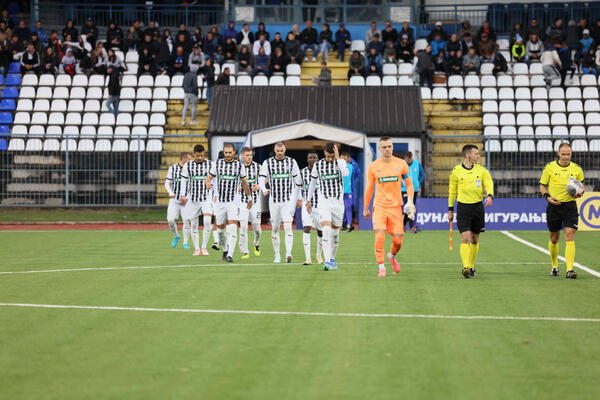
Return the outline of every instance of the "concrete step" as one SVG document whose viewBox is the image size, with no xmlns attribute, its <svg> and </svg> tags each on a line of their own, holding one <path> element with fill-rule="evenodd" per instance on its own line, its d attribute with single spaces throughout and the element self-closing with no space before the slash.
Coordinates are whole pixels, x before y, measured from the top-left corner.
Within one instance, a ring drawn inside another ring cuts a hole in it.
<svg viewBox="0 0 600 400">
<path fill-rule="evenodd" d="M 481 111 L 457 111 L 453 110 L 441 111 L 436 109 L 434 110 L 424 110 L 424 114 L 426 118 L 429 117 L 454 117 L 458 116 L 462 118 L 463 117 L 477 117 L 481 119 L 482 115 Z"/>
<path fill-rule="evenodd" d="M 332 79 L 332 86 L 348 86 L 348 80 L 346 79 Z M 301 85 L 304 86 L 317 86 L 316 84 L 312 82 L 312 79 L 302 79 L 301 81 Z"/>
<path fill-rule="evenodd" d="M 481 123 L 477 124 L 476 123 L 466 124 L 439 122 L 433 121 L 430 125 L 432 130 L 475 130 L 482 131 L 483 127 Z"/>
<path fill-rule="evenodd" d="M 450 143 L 447 142 L 443 143 L 433 143 L 433 149 L 434 157 L 441 156 L 457 156 L 462 157 L 462 147 L 467 144 L 483 145 L 483 140 L 479 139 L 466 139 L 464 140 L 458 141 Z"/>
</svg>

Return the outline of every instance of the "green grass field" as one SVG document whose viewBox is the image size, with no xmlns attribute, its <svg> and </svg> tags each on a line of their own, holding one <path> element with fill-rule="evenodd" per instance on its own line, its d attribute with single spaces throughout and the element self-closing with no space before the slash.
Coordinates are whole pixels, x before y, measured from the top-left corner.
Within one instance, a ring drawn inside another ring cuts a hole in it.
<svg viewBox="0 0 600 400">
<path fill-rule="evenodd" d="M 191 257 L 191 251 L 170 248 L 170 232 L 166 231 L 0 231 L 1 272 L 59 270 L 55 272 L 0 274 L 0 352 L 0 399 L 368 399 L 600 399 L 600 322 L 543 320 L 538 317 L 600 318 L 600 279 L 580 270 L 578 280 L 566 280 L 561 262 L 561 278 L 549 278 L 548 256 L 496 232 L 483 233 L 475 280 L 461 277 L 458 251 L 448 252 L 447 232 L 424 232 L 407 235 L 400 256 L 401 274 L 378 279 L 371 232 L 342 233 L 337 259 L 340 270 L 323 273 L 317 265 L 304 268 L 300 233 L 296 235 L 294 264 L 273 265 L 269 236 L 262 237 L 263 255 L 242 261 L 237 254 L 234 265 L 223 264 L 217 252 L 206 258 Z M 577 262 L 600 271 L 600 233 L 577 233 Z M 152 308 L 161 310 L 69 309 L 8 306 L 4 303 Z M 266 311 L 329 313 L 324 315 L 256 314 L 170 311 L 166 309 Z M 514 232 L 521 238 L 546 248 L 547 232 Z M 534 317 L 534 319 L 453 319 L 448 316 Z M 398 314 L 440 315 L 444 318 L 424 318 Z M 126 270 L 121 267 L 158 267 Z M 331 315 L 338 313 L 362 314 L 353 316 Z M 82 271 L 60 271 L 90 267 Z"/>
</svg>

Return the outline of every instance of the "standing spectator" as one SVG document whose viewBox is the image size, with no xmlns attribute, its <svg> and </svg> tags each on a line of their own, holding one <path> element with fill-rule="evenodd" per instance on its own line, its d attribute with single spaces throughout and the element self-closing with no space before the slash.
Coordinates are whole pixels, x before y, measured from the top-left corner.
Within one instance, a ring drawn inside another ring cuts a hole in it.
<svg viewBox="0 0 600 400">
<path fill-rule="evenodd" d="M 79 37 L 78 36 L 78 32 L 76 28 L 75 28 L 72 20 L 68 20 L 66 23 L 65 27 L 62 32 L 63 39 L 66 40 L 67 36 L 69 35 L 73 38 Z"/>
<path fill-rule="evenodd" d="M 367 52 L 371 51 L 369 50 L 371 49 L 375 49 L 378 54 L 382 54 L 385 47 L 383 43 L 380 40 L 379 34 L 375 34 L 373 40 L 367 47 Z"/>
<path fill-rule="evenodd" d="M 340 24 L 339 28 L 335 35 L 335 44 L 337 51 L 336 59 L 341 59 L 342 63 L 344 61 L 346 49 L 351 47 L 351 37 L 350 32 L 346 30 L 344 24 Z"/>
<path fill-rule="evenodd" d="M 312 61 L 315 62 L 318 49 L 318 34 L 316 30 L 312 26 L 312 21 L 307 19 L 306 24 L 306 28 L 302 31 L 301 36 L 301 49 L 304 57 L 304 61 L 308 61 L 306 50 L 310 48 L 313 54 Z"/>
<path fill-rule="evenodd" d="M 493 41 L 488 38 L 487 34 L 481 34 L 481 39 L 478 44 L 479 54 L 483 62 L 493 62 L 494 60 L 493 56 L 497 52 L 498 48 L 497 44 Z"/>
<path fill-rule="evenodd" d="M 540 39 L 539 39 L 537 34 L 531 34 L 529 40 L 526 45 L 526 60 L 529 65 L 533 61 L 539 61 L 542 53 L 544 49 L 544 45 Z"/>
<path fill-rule="evenodd" d="M 30 29 L 26 26 L 25 21 L 21 20 L 20 20 L 17 27 L 13 30 L 13 35 L 18 37 L 20 43 L 25 43 L 31 40 L 31 33 Z"/>
<path fill-rule="evenodd" d="M 515 62 L 524 62 L 526 59 L 526 49 L 524 44 L 523 43 L 523 39 L 521 35 L 517 34 L 515 43 L 512 46 L 511 51 L 512 57 Z"/>
<path fill-rule="evenodd" d="M 275 35 L 274 39 L 275 40 L 271 41 L 271 51 L 274 52 L 276 48 L 280 47 L 282 51 L 285 51 L 285 42 L 282 40 L 280 32 L 276 32 Z"/>
<path fill-rule="evenodd" d="M 119 98 L 121 90 L 120 76 L 120 72 L 116 69 L 112 69 L 109 75 L 108 90 L 108 97 L 106 101 L 106 106 L 109 112 L 113 113 L 116 118 L 119 112 L 118 108 L 119 104 Z"/>
<path fill-rule="evenodd" d="M 544 40 L 544 32 L 541 27 L 540 27 L 536 18 L 532 18 L 529 26 L 528 27 L 526 32 L 528 37 L 531 39 L 531 35 L 535 35 L 539 38 L 540 42 Z"/>
<path fill-rule="evenodd" d="M 359 51 L 355 50 L 350 58 L 349 63 L 348 79 L 354 75 L 360 75 L 364 77 L 366 75 L 365 70 L 365 59 Z"/>
<path fill-rule="evenodd" d="M 410 42 L 407 35 L 403 35 L 399 44 L 398 45 L 398 56 L 403 62 L 410 63 L 412 62 L 414 54 L 414 43 Z M 388 41 L 388 47 L 390 42 L 392 41 Z"/>
<path fill-rule="evenodd" d="M 14 27 L 14 22 L 13 18 L 9 15 L 9 13 L 7 9 L 3 9 L 0 16 L 0 22 L 5 22 L 7 27 L 12 31 L 12 30 Z"/>
<path fill-rule="evenodd" d="M 254 36 L 255 38 L 259 38 L 261 34 L 264 35 L 265 39 L 265 40 L 269 41 L 270 40 L 270 36 L 268 31 L 265 30 L 265 25 L 263 22 L 259 22 L 258 26 L 258 30 L 255 34 Z"/>
<path fill-rule="evenodd" d="M 483 34 L 487 35 L 488 39 L 495 42 L 497 37 L 495 32 L 488 21 L 485 21 L 482 25 L 478 32 L 478 36 L 477 37 L 478 41 L 482 39 Z"/>
<path fill-rule="evenodd" d="M 546 36 L 549 42 L 553 44 L 562 43 L 565 39 L 565 35 L 563 23 L 562 19 L 559 17 L 555 19 L 554 24 L 548 27 L 546 31 Z"/>
<path fill-rule="evenodd" d="M 170 59 L 170 51 L 169 46 L 164 36 L 160 36 L 157 38 L 158 44 L 158 50 L 156 62 L 157 64 L 157 72 L 161 74 L 167 73 L 169 65 Z"/>
<path fill-rule="evenodd" d="M 112 19 L 109 23 L 109 27 L 106 34 L 107 47 L 113 47 L 117 48 L 124 52 L 124 37 L 123 32 L 120 27 L 116 26 L 116 25 Z"/>
<path fill-rule="evenodd" d="M 265 50 L 264 47 L 260 47 L 259 50 L 258 55 L 255 56 L 255 59 L 253 71 L 253 75 L 255 76 L 260 73 L 261 73 L 268 77 L 270 76 L 270 59 Z"/>
<path fill-rule="evenodd" d="M 416 204 L 418 195 L 425 179 L 425 172 L 421 164 L 418 160 L 414 159 L 412 152 L 408 151 L 409 152 L 404 153 L 403 157 L 409 167 L 409 175 L 411 179 L 414 189 L 414 204 Z M 407 219 L 412 233 L 418 233 L 418 228 L 415 223 L 416 219 L 416 213 L 414 219 L 409 219 L 405 213 L 404 216 L 404 222 L 406 223 Z M 407 191 L 406 186 L 402 180 L 402 193 L 403 199 L 406 203 L 407 195 Z"/>
<path fill-rule="evenodd" d="M 226 28 L 224 32 L 223 37 L 225 40 L 229 37 L 230 38 L 234 41 L 237 39 L 238 33 L 235 29 L 235 23 L 232 19 L 228 23 L 228 27 Z"/>
<path fill-rule="evenodd" d="M 246 22 L 243 26 L 242 30 L 237 34 L 236 42 L 238 46 L 238 51 L 241 51 L 241 47 L 244 46 L 248 46 L 248 47 L 252 46 L 252 45 L 254 41 L 254 36 L 252 32 L 250 30 L 249 26 Z"/>
<path fill-rule="evenodd" d="M 98 37 L 98 30 L 92 18 L 88 16 L 86 23 L 82 28 L 81 33 L 86 36 L 87 42 L 93 47 L 95 47 L 96 41 Z"/>
<path fill-rule="evenodd" d="M 566 42 L 561 45 L 557 45 L 557 50 L 559 57 L 561 61 L 561 67 L 559 71 L 561 76 L 561 86 L 565 89 L 565 83 L 566 77 L 569 71 L 571 71 L 571 80 L 573 77 L 575 72 L 577 71 L 577 67 L 572 58 L 571 55 L 572 54 Z"/>
<path fill-rule="evenodd" d="M 543 52 L 540 59 L 543 65 L 544 81 L 545 81 L 547 90 L 550 91 L 552 80 L 560 78 L 559 70 L 562 66 L 560 59 L 556 50 L 550 49 Z"/>
<path fill-rule="evenodd" d="M 184 74 L 188 71 L 187 64 L 187 58 L 181 46 L 179 46 L 171 56 L 170 61 L 169 74 L 172 78 L 176 74 Z"/>
<path fill-rule="evenodd" d="M 259 49 L 263 47 L 264 53 L 268 56 L 270 56 L 271 52 L 271 46 L 264 33 L 259 35 L 259 39 L 254 42 L 253 45 L 253 55 L 258 57 L 259 53 Z"/>
<path fill-rule="evenodd" d="M 288 34 L 287 40 L 285 44 L 285 54 L 290 59 L 290 63 L 294 63 L 301 64 L 302 59 L 302 55 L 301 44 L 295 37 L 293 31 Z"/>
<path fill-rule="evenodd" d="M 408 38 L 408 41 L 412 44 L 414 44 L 415 40 L 415 38 L 414 29 L 409 26 L 408 22 L 404 21 L 402 24 L 402 28 L 398 33 L 398 37 L 402 38 L 401 37 L 405 34 Z"/>
<path fill-rule="evenodd" d="M 184 97 L 184 104 L 182 114 L 182 119 L 181 124 L 182 126 L 186 125 L 186 116 L 188 107 L 191 107 L 191 119 L 190 124 L 193 125 L 199 124 L 198 123 L 195 118 L 198 100 L 198 84 L 197 80 L 198 72 L 198 68 L 196 65 L 192 65 L 189 70 L 185 73 L 183 81 Z"/>
<path fill-rule="evenodd" d="M 495 52 L 497 53 L 493 53 L 491 58 L 493 61 L 493 68 L 492 72 L 494 76 L 497 76 L 499 72 L 506 73 L 508 70 L 508 65 L 507 61 L 504 57 L 501 52 Z"/>
<path fill-rule="evenodd" d="M 237 52 L 237 47 L 236 45 L 231 37 L 226 37 L 225 42 L 222 46 L 222 52 L 224 60 L 224 61 L 229 60 L 235 60 Z"/>
<path fill-rule="evenodd" d="M 435 39 L 438 34 L 440 35 L 442 41 L 444 41 L 448 40 L 448 34 L 444 31 L 442 26 L 442 22 L 438 21 L 437 21 L 434 28 L 431 32 L 427 37 L 427 41 L 430 43 Z"/>
<path fill-rule="evenodd" d="M 380 54 L 374 49 L 376 48 L 371 48 L 367 56 L 366 60 L 368 75 L 375 74 L 382 78 L 382 58 Z"/>
<path fill-rule="evenodd" d="M 5 45 L 1 43 L 0 44 L 0 75 L 5 76 L 8 70 L 10 62 L 12 61 L 12 55 Z"/>
<path fill-rule="evenodd" d="M 285 75 L 288 62 L 287 57 L 283 53 L 282 49 L 280 47 L 276 47 L 274 53 L 271 58 L 271 73 L 279 73 Z"/>
<path fill-rule="evenodd" d="M 34 32 L 37 33 L 39 39 L 45 46 L 48 41 L 48 36 L 47 32 L 43 29 L 41 21 L 37 21 L 33 30 L 32 33 Z"/>
<path fill-rule="evenodd" d="M 76 69 L 76 60 L 74 56 L 73 55 L 73 51 L 71 48 L 67 48 L 64 55 L 63 56 L 61 62 L 63 67 L 63 71 L 71 76 L 75 75 Z"/>
<path fill-rule="evenodd" d="M 436 33 L 434 40 L 430 43 L 432 50 L 432 55 L 436 56 L 439 52 L 444 50 L 446 44 L 444 40 L 443 41 L 442 36 L 440 33 Z"/>
<path fill-rule="evenodd" d="M 209 111 L 211 107 L 212 101 L 212 96 L 213 88 L 215 84 L 215 78 L 213 62 L 210 58 L 205 63 L 203 70 L 203 77 L 206 84 L 206 90 L 207 106 L 206 110 Z"/>
<path fill-rule="evenodd" d="M 444 50 L 439 50 L 438 54 L 434 56 L 434 60 L 435 66 L 434 71 L 438 71 L 443 73 L 448 76 L 448 66 Z"/>
<path fill-rule="evenodd" d="M 227 86 L 230 85 L 230 68 L 226 67 L 220 75 L 215 83 L 215 85 L 223 85 Z"/>
<path fill-rule="evenodd" d="M 381 38 L 381 30 L 378 29 L 376 21 L 371 21 L 370 29 L 366 31 L 366 45 L 368 45 L 373 39 L 374 34 L 378 33 L 380 36 Z"/>
<path fill-rule="evenodd" d="M 429 88 L 432 89 L 433 85 L 434 65 L 432 52 L 431 45 L 427 45 L 425 49 L 418 51 L 416 55 L 417 61 L 417 70 L 419 77 L 420 82 L 420 86 L 424 86 L 426 82 Z"/>
<path fill-rule="evenodd" d="M 252 57 L 249 51 L 247 46 L 242 46 L 241 51 L 237 53 L 238 72 L 244 72 L 251 74 L 252 72 Z"/>
<path fill-rule="evenodd" d="M 392 27 L 390 21 L 386 21 L 384 30 L 381 33 L 381 38 L 383 42 L 392 41 L 393 43 L 397 43 L 398 41 L 398 33 L 396 29 Z"/>
<path fill-rule="evenodd" d="M 392 63 L 396 64 L 397 63 L 397 59 L 396 57 L 397 53 L 393 43 L 389 40 L 386 44 L 386 47 L 383 54 L 383 63 Z M 408 40 L 405 41 L 408 43 Z"/>
<path fill-rule="evenodd" d="M 156 55 L 151 53 L 148 47 L 144 47 L 141 54 L 139 55 L 138 64 L 138 71 L 137 73 L 138 77 L 144 74 L 149 74 L 155 76 L 157 71 L 156 62 Z"/>
<path fill-rule="evenodd" d="M 448 71 L 449 75 L 462 75 L 462 66 L 463 62 L 462 51 L 458 50 L 456 53 L 449 57 L 448 62 Z"/>
<path fill-rule="evenodd" d="M 589 49 L 583 56 L 581 61 L 582 73 L 585 74 L 592 74 L 597 77 L 598 75 L 598 71 L 597 66 L 595 60 L 595 54 L 594 49 Z M 544 52 L 542 56 L 543 57 L 543 55 L 548 52 Z M 546 65 L 543 66 L 546 68 Z M 546 71 L 544 68 L 544 72 Z M 542 60 L 543 63 L 543 58 Z"/>
<path fill-rule="evenodd" d="M 475 47 L 471 47 L 468 52 L 463 58 L 463 76 L 466 76 L 468 73 L 473 72 L 478 75 L 480 70 L 480 66 L 481 62 L 475 51 Z"/>
<path fill-rule="evenodd" d="M 567 27 L 565 31 L 565 40 L 568 48 L 571 53 L 570 57 L 574 60 L 578 60 L 578 53 L 580 42 L 580 33 L 576 24 L 574 20 L 570 20 Z"/>
<path fill-rule="evenodd" d="M 331 85 L 331 80 L 332 78 L 331 71 L 327 66 L 327 62 L 328 61 L 324 60 L 321 63 L 321 69 L 319 77 L 317 77 L 318 81 L 318 85 L 316 86 L 323 87 L 330 87 Z"/>
<path fill-rule="evenodd" d="M 353 164 L 346 162 L 348 170 L 348 175 L 343 177 L 343 199 L 344 207 L 343 228 L 348 232 L 354 231 L 353 220 L 353 189 L 352 184 Z M 341 157 L 346 161 L 348 155 L 345 154 Z"/>
<path fill-rule="evenodd" d="M 328 59 L 328 52 L 333 49 L 333 35 L 330 29 L 330 24 L 324 23 L 321 31 L 319 35 L 319 39 L 320 45 L 319 43 L 320 53 L 323 61 Z"/>
</svg>

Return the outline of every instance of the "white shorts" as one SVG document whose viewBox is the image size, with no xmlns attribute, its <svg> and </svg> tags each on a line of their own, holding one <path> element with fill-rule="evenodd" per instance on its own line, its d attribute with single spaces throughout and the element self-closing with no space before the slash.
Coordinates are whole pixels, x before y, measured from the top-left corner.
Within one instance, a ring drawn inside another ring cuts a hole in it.
<svg viewBox="0 0 600 400">
<path fill-rule="evenodd" d="M 169 201 L 167 211 L 167 220 L 169 221 L 178 219 L 182 213 L 183 208 L 180 203 L 180 201 L 173 198 L 172 197 Z"/>
<path fill-rule="evenodd" d="M 195 202 L 188 200 L 183 208 L 182 206 L 181 214 L 183 219 L 191 219 L 198 218 L 200 215 L 207 214 L 213 215 L 213 207 L 212 203 L 208 200 L 203 202 Z"/>
<path fill-rule="evenodd" d="M 334 226 L 342 227 L 344 212 L 345 208 L 344 207 L 343 199 L 330 199 L 320 198 L 318 205 L 318 212 L 320 219 L 321 223 L 325 221 L 329 221 Z"/>
<path fill-rule="evenodd" d="M 306 227 L 313 227 L 317 229 L 317 230 L 321 230 L 321 226 L 318 211 L 316 208 L 312 208 L 312 212 L 310 213 L 309 214 L 304 203 L 302 207 L 302 225 Z"/>
<path fill-rule="evenodd" d="M 262 212 L 261 209 L 261 205 L 257 203 L 253 203 L 251 209 L 248 209 L 246 203 L 240 203 L 240 210 L 239 215 L 240 221 L 245 220 L 249 221 L 252 224 L 257 223 L 261 223 Z"/>
<path fill-rule="evenodd" d="M 216 225 L 223 225 L 227 223 L 227 221 L 239 221 L 240 217 L 240 201 L 232 201 L 234 202 L 222 203 L 216 203 L 214 209 L 214 214 L 216 218 Z"/>
<path fill-rule="evenodd" d="M 279 226 L 283 222 L 292 222 L 293 220 L 296 208 L 296 203 L 291 201 L 283 203 L 276 203 L 269 201 L 269 206 L 271 225 L 274 226 Z"/>
</svg>

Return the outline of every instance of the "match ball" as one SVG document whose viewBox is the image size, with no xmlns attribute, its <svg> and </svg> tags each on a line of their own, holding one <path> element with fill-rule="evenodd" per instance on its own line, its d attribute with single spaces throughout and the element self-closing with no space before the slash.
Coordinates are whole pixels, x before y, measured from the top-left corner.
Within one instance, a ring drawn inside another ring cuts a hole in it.
<svg viewBox="0 0 600 400">
<path fill-rule="evenodd" d="M 573 178 L 571 178 L 567 184 L 566 188 L 569 195 L 574 198 L 580 198 L 583 194 L 585 191 L 583 184 L 579 181 Z"/>
</svg>

